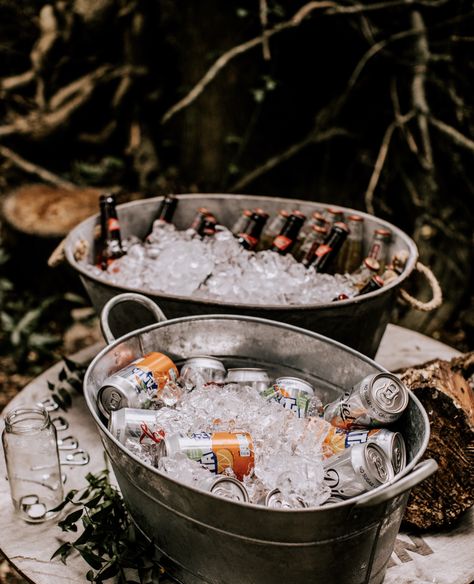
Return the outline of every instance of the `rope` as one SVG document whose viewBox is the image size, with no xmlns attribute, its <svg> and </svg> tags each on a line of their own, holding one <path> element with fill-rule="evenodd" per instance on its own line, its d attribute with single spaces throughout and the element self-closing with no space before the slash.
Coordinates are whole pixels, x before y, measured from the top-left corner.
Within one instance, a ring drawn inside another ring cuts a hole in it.
<svg viewBox="0 0 474 584">
<path fill-rule="evenodd" d="M 437 278 L 429 268 L 420 262 L 417 262 L 416 267 L 417 271 L 424 275 L 430 286 L 432 291 L 432 299 L 427 302 L 423 302 L 413 297 L 405 289 L 400 289 L 400 296 L 413 308 L 424 312 L 428 312 L 438 308 L 442 303 L 443 300 L 442 291 Z"/>
</svg>

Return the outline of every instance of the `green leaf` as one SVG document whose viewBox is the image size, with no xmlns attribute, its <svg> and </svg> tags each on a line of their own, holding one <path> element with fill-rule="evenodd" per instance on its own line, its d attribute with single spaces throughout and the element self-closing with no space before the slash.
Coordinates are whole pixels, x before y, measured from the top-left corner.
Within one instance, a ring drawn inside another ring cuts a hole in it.
<svg viewBox="0 0 474 584">
<path fill-rule="evenodd" d="M 62 358 L 67 368 L 71 373 L 75 372 L 81 368 L 79 364 L 72 360 L 64 356 Z"/>
<path fill-rule="evenodd" d="M 60 371 L 58 375 L 58 379 L 61 381 L 65 381 L 68 378 L 67 373 L 65 368 L 63 367 Z"/>
<path fill-rule="evenodd" d="M 120 568 L 119 564 L 115 561 L 113 562 L 101 569 L 97 576 L 104 580 L 105 580 L 114 576 L 117 574 Z"/>
<path fill-rule="evenodd" d="M 94 553 L 88 549 L 82 546 L 74 546 L 86 562 L 93 568 L 97 570 L 101 568 L 103 564 L 106 560 L 105 560 L 98 555 Z"/>
<path fill-rule="evenodd" d="M 50 381 L 47 381 L 47 386 L 49 390 L 54 391 L 56 386 L 55 385 L 55 384 Z"/>
<path fill-rule="evenodd" d="M 62 388 L 59 388 L 58 392 L 63 401 L 65 407 L 69 407 L 72 405 L 72 401 L 71 397 L 69 393 L 66 389 Z"/>
<path fill-rule="evenodd" d="M 94 582 L 95 578 L 95 575 L 93 570 L 89 570 L 86 575 L 86 579 L 91 582 Z"/>
<path fill-rule="evenodd" d="M 50 560 L 52 560 L 56 557 L 60 555 L 65 558 L 69 554 L 73 547 L 71 543 L 67 542 L 63 544 L 58 548 L 56 550 L 51 557 Z"/>
<path fill-rule="evenodd" d="M 83 513 L 83 509 L 79 509 L 79 510 L 73 512 L 66 516 L 64 520 L 61 521 L 57 524 L 64 530 L 69 530 L 69 528 L 73 527 L 76 522 L 80 519 Z"/>
<path fill-rule="evenodd" d="M 95 508 L 101 499 L 102 499 L 103 495 L 101 492 L 100 494 L 90 500 L 84 504 L 84 506 L 90 509 Z"/>
</svg>

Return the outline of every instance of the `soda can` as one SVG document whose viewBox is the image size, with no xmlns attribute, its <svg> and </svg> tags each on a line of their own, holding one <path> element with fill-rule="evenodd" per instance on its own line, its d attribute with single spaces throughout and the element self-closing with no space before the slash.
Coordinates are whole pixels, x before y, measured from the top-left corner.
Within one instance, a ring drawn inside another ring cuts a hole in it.
<svg viewBox="0 0 474 584">
<path fill-rule="evenodd" d="M 111 411 L 118 410 L 125 407 L 140 408 L 148 409 L 158 398 L 160 392 L 164 387 L 168 380 L 176 380 L 178 373 L 176 366 L 170 358 L 161 353 L 151 352 L 128 365 L 107 378 L 99 389 L 97 398 L 99 410 L 108 419 Z"/>
<path fill-rule="evenodd" d="M 188 358 L 182 366 L 180 375 L 184 383 L 188 389 L 193 389 L 200 382 L 207 384 L 215 383 L 218 384 L 223 383 L 226 375 L 226 369 L 221 360 L 211 356 L 194 356 Z"/>
<path fill-rule="evenodd" d="M 263 498 L 258 501 L 258 503 L 270 508 L 275 509 L 298 509 L 307 508 L 308 506 L 305 502 L 301 497 L 294 496 L 288 497 L 284 497 L 279 489 L 275 488 L 267 493 Z"/>
<path fill-rule="evenodd" d="M 394 474 L 391 463 L 382 448 L 373 442 L 368 442 L 363 444 L 357 444 L 345 450 L 339 454 L 331 457 L 324 462 L 324 479 L 331 491 L 331 495 L 345 499 L 350 498 L 383 485 L 393 478 Z"/>
<path fill-rule="evenodd" d="M 227 384 L 236 384 L 242 387 L 249 386 L 251 387 L 260 393 L 268 388 L 270 384 L 270 378 L 266 370 L 261 368 L 232 368 L 228 370 L 225 382 Z"/>
<path fill-rule="evenodd" d="M 166 432 L 157 425 L 157 412 L 154 410 L 148 410 L 132 408 L 122 408 L 122 409 L 110 412 L 108 428 L 111 434 L 121 443 L 125 445 L 128 440 L 141 444 L 159 444 L 164 438 Z"/>
<path fill-rule="evenodd" d="M 362 427 L 375 427 L 395 422 L 407 407 L 409 399 L 408 391 L 404 385 L 396 376 L 389 373 L 378 373 L 367 376 L 354 386 L 350 392 L 345 392 L 341 398 L 327 405 L 324 410 L 324 418 L 333 425 L 347 430 Z"/>
<path fill-rule="evenodd" d="M 217 432 L 210 434 L 206 432 L 194 433 L 189 436 L 177 433 L 165 437 L 164 441 L 159 444 L 159 457 L 165 456 L 172 457 L 179 453 L 183 453 L 189 458 L 198 462 L 214 474 L 223 474 L 227 468 L 232 469 L 237 479 L 241 480 L 252 472 L 254 467 L 254 449 L 252 437 L 248 432 L 236 432 Z"/>
<path fill-rule="evenodd" d="M 247 490 L 243 484 L 235 478 L 223 476 L 218 477 L 212 476 L 203 480 L 198 483 L 199 487 L 215 495 L 227 498 L 237 502 L 249 502 L 249 496 Z"/>
<path fill-rule="evenodd" d="M 285 409 L 289 409 L 296 413 L 299 419 L 305 417 L 308 410 L 309 403 L 311 398 L 314 394 L 314 389 L 309 383 L 299 378 L 293 377 L 281 377 L 276 379 L 272 386 L 261 394 L 269 399 L 274 399 L 280 403 Z"/>
<path fill-rule="evenodd" d="M 329 430 L 323 442 L 323 454 L 324 458 L 336 455 L 348 448 L 356 444 L 362 444 L 368 442 L 374 442 L 379 445 L 388 457 L 392 465 L 395 474 L 398 474 L 406 465 L 406 449 L 405 442 L 402 435 L 398 432 L 393 432 L 385 428 L 375 429 L 363 429 L 347 431 L 333 426 Z"/>
</svg>

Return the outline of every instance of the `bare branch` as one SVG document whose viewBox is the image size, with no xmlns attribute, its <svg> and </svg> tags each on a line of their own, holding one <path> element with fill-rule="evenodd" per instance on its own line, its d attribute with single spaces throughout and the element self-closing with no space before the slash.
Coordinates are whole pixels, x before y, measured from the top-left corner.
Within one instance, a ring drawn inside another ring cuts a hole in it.
<svg viewBox="0 0 474 584">
<path fill-rule="evenodd" d="M 259 15 L 262 28 L 262 34 L 263 38 L 262 43 L 263 54 L 263 58 L 267 61 L 271 59 L 271 55 L 270 51 L 269 42 L 267 34 L 268 18 L 268 7 L 267 0 L 259 0 Z"/>
<path fill-rule="evenodd" d="M 313 131 L 301 141 L 294 144 L 281 153 L 268 159 L 262 164 L 241 178 L 230 188 L 230 192 L 237 192 L 244 188 L 258 178 L 284 162 L 288 160 L 297 154 L 309 145 L 326 141 L 338 136 L 348 135 L 347 131 L 341 128 L 331 128 L 331 129 L 317 133 Z"/>
<path fill-rule="evenodd" d="M 375 190 L 380 178 L 381 173 L 383 169 L 388 152 L 393 133 L 396 128 L 400 127 L 414 117 L 415 113 L 413 111 L 397 119 L 395 119 L 387 128 L 384 134 L 377 158 L 364 198 L 367 211 L 372 214 L 374 214 L 373 198 Z"/>
<path fill-rule="evenodd" d="M 429 117 L 428 120 L 433 126 L 446 135 L 457 145 L 474 152 L 474 141 L 473 141 L 465 136 L 453 127 L 449 125 L 444 122 L 433 117 Z"/>
<path fill-rule="evenodd" d="M 162 117 L 161 121 L 162 125 L 167 122 L 177 113 L 191 104 L 204 90 L 208 85 L 228 63 L 240 55 L 263 43 L 276 34 L 298 26 L 311 14 L 316 10 L 324 10 L 326 14 L 332 15 L 343 14 L 353 14 L 402 6 L 414 5 L 415 0 L 391 0 L 370 5 L 340 6 L 336 3 L 328 0 L 309 2 L 299 9 L 291 19 L 285 21 L 266 31 L 264 35 L 254 38 L 232 48 L 221 55 L 213 64 L 188 94 L 168 109 Z M 361 71 L 369 59 L 389 43 L 399 38 L 403 38 L 418 33 L 411 31 L 403 31 L 373 46 L 355 71 L 349 90 L 356 81 Z"/>
<path fill-rule="evenodd" d="M 416 10 L 411 13 L 411 23 L 414 30 L 418 31 L 414 45 L 414 49 L 416 60 L 412 84 L 412 103 L 413 107 L 417 113 L 417 120 L 423 146 L 423 156 L 420 160 L 424 168 L 429 171 L 433 170 L 433 159 L 431 142 L 429 132 L 427 117 L 429 113 L 429 108 L 426 97 L 425 85 L 427 69 L 431 56 L 429 48 L 426 29 L 424 20 L 420 12 Z"/>
<path fill-rule="evenodd" d="M 0 80 L 0 91 L 8 92 L 16 90 L 29 84 L 35 79 L 35 75 L 33 70 L 29 70 L 21 74 L 5 78 Z"/>
<path fill-rule="evenodd" d="M 15 165 L 30 174 L 36 175 L 46 182 L 50 183 L 68 190 L 72 190 L 76 188 L 74 184 L 61 178 L 55 174 L 31 162 L 26 160 L 10 149 L 4 146 L 0 145 L 0 155 L 7 159 Z"/>
</svg>

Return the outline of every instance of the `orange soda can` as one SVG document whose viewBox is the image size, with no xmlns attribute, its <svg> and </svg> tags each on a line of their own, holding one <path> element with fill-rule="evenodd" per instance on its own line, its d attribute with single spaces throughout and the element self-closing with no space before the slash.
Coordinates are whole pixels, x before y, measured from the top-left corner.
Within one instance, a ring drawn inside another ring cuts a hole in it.
<svg viewBox="0 0 474 584">
<path fill-rule="evenodd" d="M 146 409 L 151 407 L 154 401 L 156 401 L 168 380 L 176 380 L 178 376 L 178 370 L 173 361 L 163 353 L 151 352 L 142 357 L 105 379 L 98 392 L 98 406 L 103 415 L 108 418 L 111 412 L 125 407 Z"/>
<path fill-rule="evenodd" d="M 164 456 L 173 457 L 178 453 L 184 453 L 189 458 L 198 462 L 214 474 L 222 474 L 230 467 L 238 480 L 242 480 L 244 476 L 250 475 L 254 467 L 254 449 L 252 437 L 248 432 L 218 432 L 212 433 L 202 432 L 185 435 L 178 433 L 167 436 L 159 446 L 160 450 L 159 457 Z"/>
</svg>

